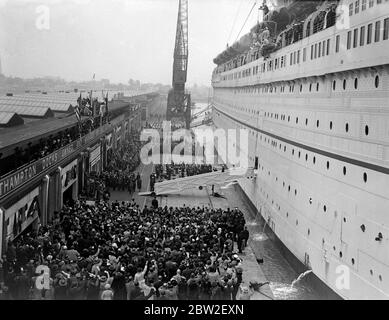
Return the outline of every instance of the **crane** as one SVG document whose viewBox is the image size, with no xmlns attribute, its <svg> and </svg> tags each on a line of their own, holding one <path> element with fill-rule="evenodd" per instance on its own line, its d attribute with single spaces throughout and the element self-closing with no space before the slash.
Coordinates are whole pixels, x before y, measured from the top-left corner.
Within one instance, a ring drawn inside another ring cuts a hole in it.
<svg viewBox="0 0 389 320">
<path fill-rule="evenodd" d="M 167 111 L 167 115 L 166 117 L 168 121 L 177 122 L 184 122 L 187 129 L 190 129 L 191 115 L 191 96 L 185 90 L 185 86 L 187 79 L 188 55 L 188 0 L 179 0 L 179 4 L 174 55 L 173 72 L 172 89 L 168 92 Z"/>
</svg>

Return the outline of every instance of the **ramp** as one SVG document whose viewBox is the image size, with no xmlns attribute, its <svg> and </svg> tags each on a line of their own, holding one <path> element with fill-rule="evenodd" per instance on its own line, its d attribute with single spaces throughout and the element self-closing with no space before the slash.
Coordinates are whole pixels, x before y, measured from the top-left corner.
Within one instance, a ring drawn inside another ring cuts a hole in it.
<svg viewBox="0 0 389 320">
<path fill-rule="evenodd" d="M 216 186 L 222 186 L 226 185 L 230 183 L 234 183 L 241 179 L 255 179 L 255 173 L 253 168 L 238 168 L 234 169 L 229 169 L 222 172 L 222 170 L 217 171 L 208 173 L 165 181 L 155 184 L 154 191 L 157 196 L 171 194 L 175 194 L 179 193 L 184 190 L 215 185 Z M 141 195 L 146 195 L 145 193 Z"/>
</svg>

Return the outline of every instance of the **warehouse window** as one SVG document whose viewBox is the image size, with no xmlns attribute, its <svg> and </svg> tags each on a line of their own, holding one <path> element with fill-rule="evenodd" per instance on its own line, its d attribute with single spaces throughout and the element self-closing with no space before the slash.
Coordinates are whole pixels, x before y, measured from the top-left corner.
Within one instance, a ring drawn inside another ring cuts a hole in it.
<svg viewBox="0 0 389 320">
<path fill-rule="evenodd" d="M 363 46 L 364 45 L 365 37 L 365 26 L 362 26 L 360 29 L 360 46 Z"/>
<path fill-rule="evenodd" d="M 384 19 L 384 25 L 383 36 L 383 40 L 387 40 L 389 37 L 389 18 L 385 18 L 387 19 Z"/>
<path fill-rule="evenodd" d="M 358 43 L 358 29 L 356 29 L 358 28 L 354 29 L 354 35 L 353 48 L 356 48 Z"/>
<path fill-rule="evenodd" d="M 352 32 L 350 31 L 348 31 L 347 36 L 347 49 L 350 49 L 351 47 L 351 42 Z"/>
<path fill-rule="evenodd" d="M 367 44 L 370 44 L 372 39 L 372 24 L 370 24 L 372 23 L 368 24 L 367 33 Z"/>
<path fill-rule="evenodd" d="M 378 42 L 380 39 L 380 27 L 381 21 L 376 21 L 375 26 L 375 42 Z"/>
<path fill-rule="evenodd" d="M 336 53 L 339 52 L 340 39 L 340 35 L 337 35 L 336 38 L 336 51 L 335 49 Z"/>
</svg>

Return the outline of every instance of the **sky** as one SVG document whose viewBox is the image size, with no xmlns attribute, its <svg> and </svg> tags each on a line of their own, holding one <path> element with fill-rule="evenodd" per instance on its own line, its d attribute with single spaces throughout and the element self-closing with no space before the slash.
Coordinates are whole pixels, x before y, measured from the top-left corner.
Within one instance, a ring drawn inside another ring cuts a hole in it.
<svg viewBox="0 0 389 320">
<path fill-rule="evenodd" d="M 26 78 L 49 76 L 60 77 L 68 81 L 80 81 L 91 80 L 94 73 L 97 80 L 105 78 L 114 83 L 127 83 L 130 78 L 145 82 L 171 84 L 174 46 L 179 0 L 0 0 L 0 55 L 3 75 Z M 231 45 L 236 39 L 253 5 L 256 0 L 189 0 L 189 51 L 188 84 L 210 85 L 212 71 L 215 66 L 212 60 L 225 49 L 227 42 Z M 253 11 L 241 34 L 248 32 L 258 19 L 257 6 Z"/>
</svg>

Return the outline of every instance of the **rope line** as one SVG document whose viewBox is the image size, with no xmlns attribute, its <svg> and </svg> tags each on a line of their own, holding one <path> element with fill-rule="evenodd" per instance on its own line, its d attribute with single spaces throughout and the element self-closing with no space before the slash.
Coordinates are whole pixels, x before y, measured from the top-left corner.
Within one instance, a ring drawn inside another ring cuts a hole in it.
<svg viewBox="0 0 389 320">
<path fill-rule="evenodd" d="M 245 21 L 236 39 L 236 41 L 238 40 L 240 35 L 248 20 L 251 15 L 252 12 L 256 5 L 256 1 L 255 1 Z"/>
</svg>

